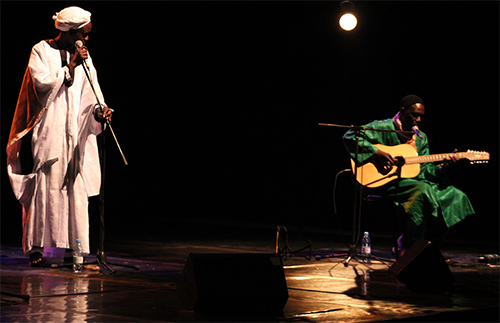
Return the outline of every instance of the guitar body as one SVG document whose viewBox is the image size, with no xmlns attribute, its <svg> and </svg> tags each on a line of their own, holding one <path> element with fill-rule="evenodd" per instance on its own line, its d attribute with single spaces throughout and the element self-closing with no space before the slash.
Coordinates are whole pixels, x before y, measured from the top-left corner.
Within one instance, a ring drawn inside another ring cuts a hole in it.
<svg viewBox="0 0 500 323">
<path fill-rule="evenodd" d="M 357 173 L 356 180 L 362 185 L 366 187 L 373 188 L 382 186 L 397 178 L 415 178 L 420 172 L 420 164 L 406 164 L 401 167 L 394 166 L 387 174 L 381 174 L 377 169 L 374 164 L 370 163 L 357 167 Z M 399 157 L 403 157 L 405 158 L 418 156 L 417 152 L 414 147 L 408 144 L 404 144 L 393 146 L 387 146 L 379 144 L 373 145 L 380 150 L 388 153 L 395 158 Z M 354 173 L 356 169 L 356 164 L 351 158 L 351 164 L 353 172 Z"/>
</svg>

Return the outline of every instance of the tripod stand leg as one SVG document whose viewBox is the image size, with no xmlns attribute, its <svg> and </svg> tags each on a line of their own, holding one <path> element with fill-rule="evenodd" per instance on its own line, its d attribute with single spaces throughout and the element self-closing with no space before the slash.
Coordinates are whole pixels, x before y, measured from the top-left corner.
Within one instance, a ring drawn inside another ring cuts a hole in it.
<svg viewBox="0 0 500 323">
<path fill-rule="evenodd" d="M 279 226 L 278 227 L 276 238 L 276 253 L 280 254 L 285 260 L 289 255 L 290 257 L 294 254 L 298 253 L 304 250 L 309 249 L 309 257 L 306 257 L 306 259 L 310 260 L 312 256 L 311 254 L 312 252 L 311 240 L 308 240 L 308 245 L 305 246 L 297 250 L 293 251 L 290 249 L 288 241 L 288 232 L 286 228 L 287 227 Z M 281 249 L 279 249 L 279 234 L 281 229 L 283 229 L 285 233 L 285 246 Z"/>
<path fill-rule="evenodd" d="M 99 250 L 97 252 L 96 258 L 96 262 L 100 267 L 104 268 L 114 274 L 117 271 L 115 271 L 107 265 L 107 259 L 103 251 Z"/>
<path fill-rule="evenodd" d="M 357 255 L 357 252 L 356 245 L 354 244 L 350 246 L 349 249 L 348 257 L 345 259 L 344 263 L 344 267 L 347 267 L 352 258 Z"/>
<path fill-rule="evenodd" d="M 114 270 L 110 267 L 109 267 L 107 263 L 103 263 L 99 261 L 95 262 L 102 268 L 106 268 L 105 269 L 113 274 L 117 272 Z"/>
<path fill-rule="evenodd" d="M 100 266 L 100 267 L 105 269 L 111 273 L 116 273 L 116 271 L 109 266 L 119 266 L 133 269 L 138 270 L 140 270 L 140 266 L 136 265 L 131 265 L 118 263 L 110 262 L 108 261 L 106 256 L 104 252 L 99 250 L 98 250 L 96 255 L 96 259 L 94 262 L 86 263 L 85 264 L 85 265 L 92 264 Z"/>
<path fill-rule="evenodd" d="M 96 255 L 96 262 L 93 263 L 96 264 L 112 273 L 117 272 L 108 266 L 111 265 L 126 267 L 131 268 L 138 270 L 141 268 L 136 265 L 130 265 L 114 263 L 109 263 L 104 252 L 104 238 L 105 234 L 104 215 L 105 205 L 104 200 L 105 192 L 104 188 L 105 180 L 106 161 L 105 136 L 105 128 L 103 123 L 102 127 L 102 131 L 100 135 L 101 142 L 100 143 L 100 152 L 101 174 L 100 202 L 99 208 L 100 218 L 100 227 L 99 248 Z M 116 141 L 116 138 L 110 124 L 108 123 L 110 129 Z M 127 163 L 122 153 L 125 164 L 127 165 Z"/>
<path fill-rule="evenodd" d="M 140 266 L 136 265 L 119 264 L 118 263 L 108 262 L 107 264 L 111 265 L 124 267 L 133 269 L 137 270 L 140 270 Z"/>
<path fill-rule="evenodd" d="M 111 271 L 114 271 L 110 269 L 108 265 L 120 266 L 122 267 L 131 268 L 137 270 L 141 269 L 140 268 L 140 266 L 136 265 L 132 265 L 116 263 L 107 261 L 107 259 L 103 251 L 100 251 L 102 259 L 103 264 Z"/>
</svg>

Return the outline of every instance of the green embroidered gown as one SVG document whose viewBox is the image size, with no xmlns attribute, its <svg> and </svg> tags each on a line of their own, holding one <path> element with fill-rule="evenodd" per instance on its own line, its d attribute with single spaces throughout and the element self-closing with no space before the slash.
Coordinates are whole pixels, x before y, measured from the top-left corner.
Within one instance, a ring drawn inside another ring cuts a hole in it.
<svg viewBox="0 0 500 323">
<path fill-rule="evenodd" d="M 403 207 L 410 220 L 406 223 L 405 234 L 410 235 L 412 239 L 424 238 L 437 243 L 442 239 L 443 230 L 456 224 L 468 216 L 474 214 L 473 208 L 467 196 L 460 190 L 449 184 L 448 180 L 438 164 L 432 163 L 423 163 L 420 173 L 416 178 L 406 179 L 396 179 L 380 187 L 380 193 L 392 200 L 398 205 Z M 381 132 L 370 130 L 365 130 L 360 133 L 358 140 L 359 145 L 358 162 L 364 164 L 378 149 L 372 145 L 377 144 L 392 146 L 403 144 L 398 134 L 391 132 Z M 345 147 L 354 159 L 356 147 L 355 140 L 355 133 L 352 129 L 345 133 L 343 139 Z M 419 156 L 429 155 L 429 148 L 428 139 L 424 132 L 420 132 L 422 137 L 415 140 L 415 144 Z M 392 118 L 380 121 L 375 121 L 365 126 L 370 128 L 397 130 Z"/>
</svg>

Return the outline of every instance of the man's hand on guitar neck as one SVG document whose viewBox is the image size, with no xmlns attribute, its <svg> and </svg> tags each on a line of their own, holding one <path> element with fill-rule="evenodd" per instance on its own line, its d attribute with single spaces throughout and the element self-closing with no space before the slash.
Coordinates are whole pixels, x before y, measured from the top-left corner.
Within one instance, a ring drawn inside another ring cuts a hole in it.
<svg viewBox="0 0 500 323">
<path fill-rule="evenodd" d="M 374 164 L 378 171 L 380 173 L 384 175 L 388 174 L 393 168 L 393 167 L 398 165 L 398 160 L 394 158 L 391 154 L 381 150 L 377 150 L 377 151 L 371 158 L 370 162 Z M 459 159 L 455 156 L 451 154 L 450 158 L 446 158 L 440 166 L 440 170 L 445 170 L 452 166 L 456 164 Z M 459 150 L 455 149 L 454 152 L 455 153 Z"/>
<path fill-rule="evenodd" d="M 395 165 L 399 162 L 388 153 L 381 150 L 377 150 L 373 156 L 371 158 L 370 162 L 374 164 L 377 169 L 381 174 L 385 175 L 389 173 Z"/>
<path fill-rule="evenodd" d="M 442 164 L 441 163 L 440 168 L 441 170 L 445 170 L 447 169 L 451 166 L 457 165 L 456 164 L 458 160 L 460 159 L 453 155 L 450 155 L 450 158 L 446 158 Z M 453 153 L 457 153 L 458 151 L 456 148 L 453 152 Z"/>
</svg>

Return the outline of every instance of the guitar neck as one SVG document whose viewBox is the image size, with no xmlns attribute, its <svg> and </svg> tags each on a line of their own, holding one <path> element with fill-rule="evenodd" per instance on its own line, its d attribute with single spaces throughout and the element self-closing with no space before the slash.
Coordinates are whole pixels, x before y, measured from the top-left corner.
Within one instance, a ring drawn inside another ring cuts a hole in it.
<svg viewBox="0 0 500 323">
<path fill-rule="evenodd" d="M 432 162 L 436 162 L 443 161 L 446 159 L 448 159 L 452 156 L 453 156 L 458 159 L 459 159 L 463 158 L 461 153 L 449 153 L 445 154 L 438 154 L 419 156 L 409 157 L 405 157 L 405 164 L 416 164 Z"/>
</svg>

